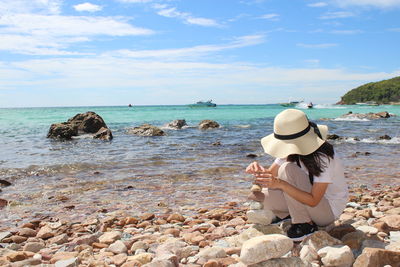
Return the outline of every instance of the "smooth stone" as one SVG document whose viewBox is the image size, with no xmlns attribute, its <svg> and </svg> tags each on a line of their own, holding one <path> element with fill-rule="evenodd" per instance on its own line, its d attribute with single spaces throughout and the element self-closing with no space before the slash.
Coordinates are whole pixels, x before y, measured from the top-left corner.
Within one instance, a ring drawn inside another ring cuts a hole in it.
<svg viewBox="0 0 400 267">
<path fill-rule="evenodd" d="M 258 224 L 267 225 L 271 224 L 271 223 L 275 216 L 273 212 L 269 210 L 250 210 L 246 213 L 248 220 L 249 223 L 254 223 Z"/>
<path fill-rule="evenodd" d="M 78 266 L 79 262 L 79 259 L 77 257 L 73 257 L 75 258 L 72 258 L 64 260 L 60 260 L 55 263 L 55 267 L 73 267 Z"/>
<path fill-rule="evenodd" d="M 255 201 L 250 201 L 249 204 L 249 208 L 252 210 L 262 210 L 264 207 L 263 203 Z"/>
<path fill-rule="evenodd" d="M 383 242 L 378 240 L 367 239 L 363 241 L 361 247 L 361 251 L 363 251 L 363 249 L 367 247 L 372 248 L 380 248 L 385 249 L 385 247 L 387 244 Z"/>
<path fill-rule="evenodd" d="M 244 242 L 242 248 L 240 257 L 240 261 L 244 263 L 249 265 L 254 264 L 274 258 L 280 257 L 284 255 L 292 249 L 293 245 L 293 241 L 286 236 L 277 234 L 272 234 L 270 235 L 266 235 L 255 237 L 251 239 Z"/>
<path fill-rule="evenodd" d="M 370 226 L 366 226 L 366 225 L 364 226 L 360 226 L 356 228 L 356 229 L 361 231 L 365 233 L 365 234 L 374 235 L 378 233 L 378 229 L 374 227 Z"/>
<path fill-rule="evenodd" d="M 356 230 L 352 225 L 348 224 L 340 224 L 342 225 L 335 226 L 328 231 L 329 235 L 330 235 L 335 238 L 339 240 L 341 240 L 343 236 L 347 234 L 348 233 L 356 231 Z"/>
<path fill-rule="evenodd" d="M 37 238 L 46 239 L 50 238 L 54 236 L 53 229 L 48 225 L 46 225 L 42 227 L 39 231 L 36 236 Z"/>
<path fill-rule="evenodd" d="M 116 241 L 108 247 L 108 251 L 113 252 L 115 254 L 117 254 L 126 253 L 128 249 L 127 248 L 125 244 L 120 240 L 118 240 Z"/>
<path fill-rule="evenodd" d="M 78 245 L 92 245 L 94 243 L 99 242 L 98 236 L 94 234 L 90 234 L 88 235 L 84 235 L 80 237 L 74 239 L 73 243 L 77 244 Z"/>
<path fill-rule="evenodd" d="M 400 252 L 381 249 L 375 248 L 365 248 L 360 256 L 359 255 L 353 265 L 353 267 L 375 267 L 379 266 L 390 265 L 393 267 L 398 267 L 400 262 Z"/>
<path fill-rule="evenodd" d="M 20 267 L 35 266 L 39 266 L 42 262 L 42 261 L 38 259 L 37 259 L 32 258 L 21 261 L 15 262 L 10 266 L 13 267 Z"/>
<path fill-rule="evenodd" d="M 120 239 L 121 239 L 122 233 L 118 231 L 110 231 L 112 232 L 107 232 L 102 235 L 99 237 L 99 241 L 100 243 L 111 244 Z"/>
<path fill-rule="evenodd" d="M 357 231 L 346 234 L 342 239 L 342 242 L 347 245 L 352 249 L 359 250 L 361 246 L 363 241 L 367 238 L 365 233 L 361 231 L 357 230 Z"/>
<path fill-rule="evenodd" d="M 379 221 L 385 222 L 391 229 L 392 230 L 396 230 L 396 231 L 400 230 L 400 215 L 387 215 L 387 216 L 380 218 Z"/>
<path fill-rule="evenodd" d="M 303 240 L 302 244 L 305 245 L 309 245 L 312 250 L 313 248 L 316 252 L 317 251 L 322 248 L 328 246 L 342 245 L 343 243 L 339 240 L 330 236 L 327 232 L 323 231 L 320 230 Z"/>
<path fill-rule="evenodd" d="M 284 234 L 284 231 L 277 225 L 267 225 L 255 224 L 250 227 L 253 228 L 262 233 L 266 235 L 273 234 Z"/>
<path fill-rule="evenodd" d="M 400 231 L 390 231 L 389 235 L 390 237 L 390 241 L 391 243 L 396 242 L 400 242 Z"/>
<path fill-rule="evenodd" d="M 385 249 L 388 250 L 396 251 L 400 252 L 400 241 L 396 241 L 398 242 L 393 242 L 393 243 L 391 242 L 390 244 L 385 246 Z"/>
<path fill-rule="evenodd" d="M 155 255 L 152 253 L 143 253 L 138 255 L 132 256 L 128 256 L 127 262 L 128 261 L 137 261 L 141 263 L 143 265 L 148 263 L 151 262 Z"/>
<path fill-rule="evenodd" d="M 343 246 L 328 246 L 318 250 L 318 254 L 321 258 L 322 263 L 326 266 L 334 266 L 347 267 L 351 267 L 353 262 L 354 262 L 354 256 L 350 247 L 349 247 L 345 245 Z"/>
<path fill-rule="evenodd" d="M 290 257 L 286 258 L 279 258 L 271 259 L 260 263 L 254 264 L 256 265 L 251 265 L 251 267 L 307 267 L 311 266 L 307 263 L 303 262 L 300 258 L 296 257 Z"/>
<path fill-rule="evenodd" d="M 66 234 L 62 234 L 60 235 L 59 235 L 49 239 L 48 242 L 51 244 L 55 244 L 60 245 L 65 243 L 68 242 L 68 235 Z"/>
<path fill-rule="evenodd" d="M 28 242 L 30 243 L 26 243 L 23 248 L 23 251 L 27 251 L 34 252 L 34 253 L 38 252 L 46 246 L 42 243 L 38 242 Z"/>
<path fill-rule="evenodd" d="M 0 232 L 0 242 L 4 239 L 9 237 L 12 236 L 11 232 Z"/>
<path fill-rule="evenodd" d="M 146 250 L 150 247 L 149 246 L 146 242 L 142 241 L 138 241 L 134 243 L 133 243 L 130 250 L 134 253 L 136 250 L 141 249 Z"/>
<path fill-rule="evenodd" d="M 318 253 L 313 249 L 311 249 L 309 245 L 305 245 L 301 248 L 300 253 L 300 259 L 301 259 L 306 262 L 308 262 L 310 263 L 319 259 Z"/>
<path fill-rule="evenodd" d="M 35 230 L 28 228 L 23 228 L 19 230 L 18 234 L 19 236 L 28 237 L 36 237 L 37 233 Z"/>
<path fill-rule="evenodd" d="M 252 228 L 248 228 L 238 235 L 231 236 L 226 238 L 225 240 L 228 242 L 231 247 L 241 247 L 245 241 L 258 236 L 263 236 L 264 234 L 256 229 Z"/>
<path fill-rule="evenodd" d="M 221 258 L 223 258 L 227 256 L 227 255 L 224 248 L 220 247 L 211 247 L 201 250 L 197 255 L 200 257 L 206 259 L 206 261 L 210 259 Z"/>
</svg>

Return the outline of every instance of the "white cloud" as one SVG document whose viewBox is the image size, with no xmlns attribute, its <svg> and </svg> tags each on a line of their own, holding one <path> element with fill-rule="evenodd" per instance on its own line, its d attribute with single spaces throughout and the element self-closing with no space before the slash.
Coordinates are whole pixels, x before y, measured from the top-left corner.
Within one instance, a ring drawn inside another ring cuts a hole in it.
<svg viewBox="0 0 400 267">
<path fill-rule="evenodd" d="M 326 2 L 315 2 L 317 3 L 312 3 L 307 5 L 307 6 L 312 7 L 324 7 L 328 5 Z"/>
<path fill-rule="evenodd" d="M 279 18 L 279 14 L 271 13 L 269 14 L 265 14 L 260 17 L 262 19 L 273 20 L 277 20 Z"/>
<path fill-rule="evenodd" d="M 197 17 L 195 17 L 191 14 L 186 12 L 182 12 L 178 11 L 175 7 L 170 8 L 165 5 L 153 5 L 153 6 L 157 11 L 158 15 L 170 18 L 177 18 L 184 21 L 185 23 L 190 24 L 209 27 L 219 27 L 221 26 L 218 22 L 213 19 Z"/>
<path fill-rule="evenodd" d="M 400 28 L 392 28 L 388 29 L 388 31 L 396 32 L 400 32 Z"/>
<path fill-rule="evenodd" d="M 309 44 L 300 43 L 296 44 L 297 46 L 307 48 L 314 48 L 318 49 L 325 48 L 329 48 L 337 46 L 337 44 L 335 43 L 329 43 L 313 44 Z"/>
<path fill-rule="evenodd" d="M 152 0 L 118 0 L 119 2 L 128 3 L 148 3 L 154 1 Z"/>
<path fill-rule="evenodd" d="M 356 6 L 363 7 L 371 7 L 387 9 L 388 8 L 400 7 L 400 0 L 333 0 L 334 3 L 339 6 L 344 7 Z"/>
<path fill-rule="evenodd" d="M 120 36 L 143 35 L 153 34 L 154 32 L 148 29 L 135 27 L 126 22 L 124 18 L 100 17 L 72 16 L 51 15 L 29 14 L 12 14 L 8 15 L 4 15 L 0 17 L 0 33 L 2 37 L 2 41 L 0 44 L 0 49 L 9 51 L 15 53 L 38 55 L 56 55 L 79 54 L 81 53 L 64 51 L 73 43 L 86 42 L 97 36 Z"/>
<path fill-rule="evenodd" d="M 144 50 L 120 50 L 106 53 L 109 55 L 116 55 L 133 58 L 159 58 L 178 59 L 176 58 L 185 59 L 192 59 L 195 57 L 202 56 L 206 54 L 212 53 L 225 50 L 238 48 L 255 45 L 259 44 L 264 42 L 265 36 L 263 35 L 249 35 L 236 38 L 231 43 L 218 45 L 202 45 L 191 47 L 175 49 Z"/>
<path fill-rule="evenodd" d="M 61 13 L 61 8 L 62 0 L 7 0 L 3 1 L 0 1 L 0 14 L 30 13 L 34 13 L 33 12 L 41 14 L 53 14 L 53 15 Z"/>
<path fill-rule="evenodd" d="M 87 2 L 84 3 L 76 5 L 73 6 L 75 10 L 80 12 L 84 11 L 91 12 L 96 12 L 102 10 L 102 7 L 98 5 L 97 5 Z"/>
<path fill-rule="evenodd" d="M 317 65 L 321 62 L 320 61 L 319 59 L 307 59 L 309 60 L 305 60 L 305 62 L 313 65 Z"/>
<path fill-rule="evenodd" d="M 340 11 L 336 12 L 328 12 L 319 17 L 321 19 L 331 19 L 346 18 L 355 16 L 355 14 L 351 12 L 347 11 Z"/>
</svg>

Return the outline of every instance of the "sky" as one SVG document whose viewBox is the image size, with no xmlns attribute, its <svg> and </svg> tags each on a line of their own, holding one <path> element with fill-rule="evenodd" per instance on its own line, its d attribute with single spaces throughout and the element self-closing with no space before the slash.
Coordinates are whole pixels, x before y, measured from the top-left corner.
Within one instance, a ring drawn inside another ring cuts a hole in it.
<svg viewBox="0 0 400 267">
<path fill-rule="evenodd" d="M 322 104 L 335 103 L 349 90 L 366 83 L 400 76 L 400 0 L 106 0 L 0 0 L 0 107 L 85 106 L 142 105 L 158 105 L 189 104 L 201 100 L 211 99 L 218 104 L 265 104 L 301 100 Z"/>
</svg>

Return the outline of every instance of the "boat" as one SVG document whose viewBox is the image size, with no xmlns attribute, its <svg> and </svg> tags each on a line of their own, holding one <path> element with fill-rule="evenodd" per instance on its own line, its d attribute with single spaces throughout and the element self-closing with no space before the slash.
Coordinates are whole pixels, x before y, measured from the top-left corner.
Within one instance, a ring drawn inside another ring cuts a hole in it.
<svg viewBox="0 0 400 267">
<path fill-rule="evenodd" d="M 294 107 L 299 104 L 303 102 L 304 101 L 292 101 L 285 103 L 281 103 L 280 105 L 284 107 Z"/>
<path fill-rule="evenodd" d="M 132 104 L 129 104 L 128 107 L 132 107 Z"/>
<path fill-rule="evenodd" d="M 366 101 L 368 102 L 364 102 L 356 103 L 356 105 L 363 106 L 379 106 L 379 104 L 374 101 Z"/>
<path fill-rule="evenodd" d="M 311 102 L 307 104 L 307 108 L 313 108 L 313 106 L 314 106 L 312 102 Z"/>
<path fill-rule="evenodd" d="M 187 105 L 190 107 L 216 107 L 216 104 L 211 102 L 213 101 L 211 100 L 207 100 L 209 101 L 199 101 L 193 104 Z"/>
</svg>

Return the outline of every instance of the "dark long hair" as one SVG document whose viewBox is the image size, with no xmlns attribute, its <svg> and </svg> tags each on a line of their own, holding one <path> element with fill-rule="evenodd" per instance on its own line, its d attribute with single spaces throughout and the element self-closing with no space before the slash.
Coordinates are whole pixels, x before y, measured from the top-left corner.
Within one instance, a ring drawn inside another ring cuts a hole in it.
<svg viewBox="0 0 400 267">
<path fill-rule="evenodd" d="M 332 159 L 334 158 L 334 151 L 333 146 L 329 143 L 325 141 L 317 150 L 312 153 L 307 155 L 302 155 L 294 154 L 287 156 L 287 161 L 296 163 L 299 165 L 301 160 L 304 164 L 308 171 L 310 176 L 310 181 L 313 185 L 313 177 L 316 176 L 318 177 L 324 170 L 327 167 L 323 160 L 324 158 Z"/>
</svg>

